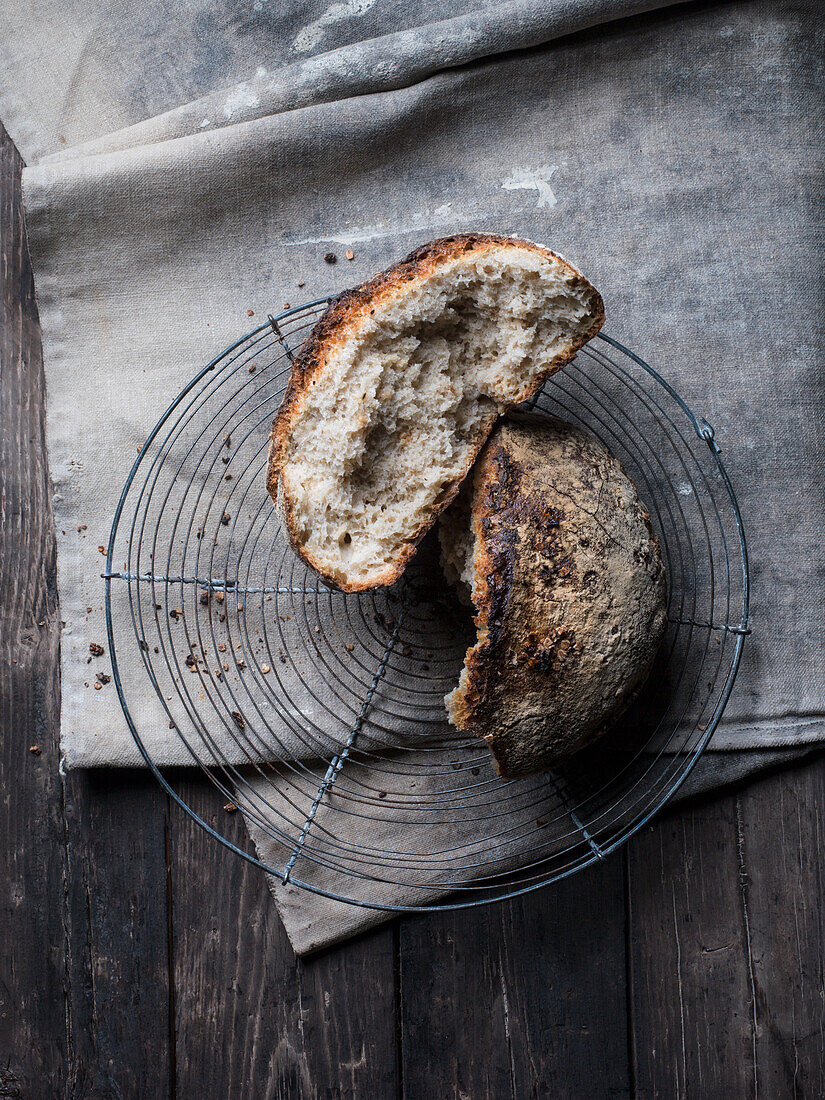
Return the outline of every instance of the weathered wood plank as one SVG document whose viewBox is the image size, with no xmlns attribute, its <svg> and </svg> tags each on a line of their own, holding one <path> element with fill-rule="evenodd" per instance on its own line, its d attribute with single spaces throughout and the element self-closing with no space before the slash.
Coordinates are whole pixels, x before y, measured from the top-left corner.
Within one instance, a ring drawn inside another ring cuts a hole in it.
<svg viewBox="0 0 825 1100">
<path fill-rule="evenodd" d="M 637 1096 L 751 1096 L 754 1090 L 752 1001 L 737 840 L 735 795 L 728 795 L 664 817 L 643 830 L 630 844 L 628 852 L 633 1001 L 632 1006 Z"/>
<path fill-rule="evenodd" d="M 744 789 L 668 816 L 652 825 L 631 843 L 628 853 L 633 983 L 633 1023 L 638 1096 L 707 1095 L 822 1096 L 825 1092 L 825 948 L 823 849 L 825 834 L 825 760 L 796 770 L 772 775 Z"/>
<path fill-rule="evenodd" d="M 48 490 L 43 444 L 43 376 L 37 314 L 23 237 L 20 186 L 21 160 L 0 126 L 0 381 L 3 390 L 0 408 L 0 782 L 0 1096 L 59 1096 L 66 1080 L 67 1050 L 64 1016 L 63 835 L 57 737 L 58 688 L 57 663 L 60 626 L 56 608 L 54 537 L 47 506 Z"/>
<path fill-rule="evenodd" d="M 293 954 L 262 872 L 216 842 L 181 812 L 173 816 L 170 849 L 174 927 L 174 963 L 177 1033 L 177 1091 L 179 1096 L 197 1096 L 209 1081 L 209 1094 L 236 1098 L 379 1100 L 396 1096 L 395 1003 L 392 928 L 384 928 L 302 963 Z M 226 815 L 219 794 L 205 781 L 186 779 L 178 787 L 192 808 L 244 849 L 250 846 L 239 814 Z"/>
<path fill-rule="evenodd" d="M 772 1097 L 825 1097 L 825 757 L 803 768 L 774 775 L 739 792 L 735 804 L 742 907 L 747 916 L 748 969 L 755 1001 L 752 1009 L 755 1026 L 754 1058 L 759 1096 Z"/>
<path fill-rule="evenodd" d="M 169 1096 L 170 1092 L 172 1043 L 170 1035 L 167 882 L 165 847 L 167 801 L 154 778 L 146 773 L 103 771 L 69 774 L 65 799 L 67 860 L 66 909 L 67 961 L 67 1018 L 70 1034 L 71 1068 L 70 1096 L 104 1098 Z"/>
<path fill-rule="evenodd" d="M 496 906 L 403 919 L 400 930 L 400 973 L 402 1000 L 402 1070 L 405 1096 L 471 1097 L 475 1100 L 559 1096 L 627 1096 L 631 1093 L 627 1044 L 624 888 L 621 858 L 615 858 L 544 890 Z"/>
</svg>

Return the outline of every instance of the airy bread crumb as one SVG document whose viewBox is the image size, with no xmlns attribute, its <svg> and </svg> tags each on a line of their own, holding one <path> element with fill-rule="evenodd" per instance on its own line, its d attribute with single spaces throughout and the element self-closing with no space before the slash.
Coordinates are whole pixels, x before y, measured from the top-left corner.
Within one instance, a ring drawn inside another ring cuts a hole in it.
<svg viewBox="0 0 825 1100">
<path fill-rule="evenodd" d="M 500 414 L 528 398 L 592 336 L 604 321 L 601 297 L 581 275 L 546 248 L 514 239 L 472 235 L 432 243 L 358 289 L 335 300 L 296 359 L 289 390 L 274 426 L 268 485 L 283 509 L 289 535 L 298 552 L 332 584 L 354 592 L 394 582 L 440 511 L 450 502 Z"/>
</svg>

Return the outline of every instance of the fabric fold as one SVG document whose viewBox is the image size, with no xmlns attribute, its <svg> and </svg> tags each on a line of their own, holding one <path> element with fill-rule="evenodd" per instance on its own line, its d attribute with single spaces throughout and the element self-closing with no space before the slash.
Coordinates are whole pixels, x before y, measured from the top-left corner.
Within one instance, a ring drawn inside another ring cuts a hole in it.
<svg viewBox="0 0 825 1100">
<path fill-rule="evenodd" d="M 537 4 L 535 0 L 512 0 L 504 10 L 497 6 L 428 23 L 377 38 L 354 43 L 286 65 L 270 73 L 264 65 L 246 79 L 130 127 L 52 154 L 48 161 L 120 151 L 323 103 L 411 86 L 440 71 L 451 69 L 500 53 L 525 49 L 608 22 L 684 2 L 680 0 L 558 0 L 550 4 Z"/>
</svg>

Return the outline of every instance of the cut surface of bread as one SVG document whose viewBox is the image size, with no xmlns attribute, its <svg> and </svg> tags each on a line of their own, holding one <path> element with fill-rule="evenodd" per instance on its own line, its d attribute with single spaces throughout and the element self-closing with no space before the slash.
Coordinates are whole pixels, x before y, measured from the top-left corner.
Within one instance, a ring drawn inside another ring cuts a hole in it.
<svg viewBox="0 0 825 1100">
<path fill-rule="evenodd" d="M 437 515 L 452 499 L 501 413 L 528 398 L 600 328 L 605 314 L 599 293 L 569 264 L 545 248 L 515 238 L 467 235 L 432 242 L 365 284 L 334 299 L 295 358 L 289 387 L 272 429 L 267 485 L 281 508 L 289 538 L 300 555 L 330 583 L 349 592 L 394 583 Z"/>
<path fill-rule="evenodd" d="M 506 417 L 490 437 L 456 503 L 441 518 L 439 529 L 445 575 L 473 602 L 478 638 L 468 651 L 458 686 L 445 700 L 451 723 L 486 740 L 503 777 L 519 776 L 552 767 L 596 738 L 615 720 L 648 676 L 666 626 L 666 575 L 650 519 L 631 481 L 604 445 L 577 428 L 543 417 Z"/>
</svg>

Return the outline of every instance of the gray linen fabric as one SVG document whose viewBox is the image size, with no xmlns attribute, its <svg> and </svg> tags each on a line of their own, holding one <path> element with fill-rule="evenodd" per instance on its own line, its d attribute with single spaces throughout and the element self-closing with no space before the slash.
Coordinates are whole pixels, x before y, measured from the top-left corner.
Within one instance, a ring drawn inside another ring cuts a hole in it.
<svg viewBox="0 0 825 1100">
<path fill-rule="evenodd" d="M 651 6 L 600 3 L 405 6 L 405 20 L 351 1 L 343 6 L 377 39 L 361 43 L 351 21 L 319 12 L 307 38 L 293 13 L 281 12 L 280 71 L 261 57 L 242 72 L 231 34 L 223 71 L 242 82 L 158 83 L 158 99 L 128 98 L 125 79 L 111 77 L 112 115 L 99 124 L 88 93 L 68 98 L 65 117 L 33 102 L 3 107 L 29 153 L 58 153 L 24 172 L 27 221 L 43 327 L 48 394 L 48 438 L 59 544 L 58 573 L 64 620 L 62 741 L 67 765 L 140 762 L 112 692 L 89 689 L 88 645 L 104 637 L 98 544 L 104 543 L 118 494 L 141 442 L 161 410 L 201 364 L 249 327 L 248 311 L 264 316 L 285 301 L 324 294 L 365 277 L 431 236 L 467 229 L 513 232 L 548 242 L 580 266 L 605 294 L 609 332 L 644 355 L 715 428 L 745 516 L 752 559 L 752 628 L 735 693 L 693 786 L 702 790 L 825 737 L 825 624 L 819 532 L 823 512 L 822 229 L 817 210 L 822 182 L 822 27 L 807 3 L 689 5 L 613 22 L 557 40 L 554 36 Z M 277 891 L 288 932 L 301 951 L 352 933 L 364 914 L 286 888 Z M 181 762 L 181 744 L 148 691 L 140 726 L 158 762 Z M 352 264 L 327 266 L 321 257 L 329 247 L 355 250 Z M 91 144 L 62 152 L 57 130 Z M 281 865 L 262 837 L 263 859 Z"/>
<path fill-rule="evenodd" d="M 501 51 L 534 45 L 571 32 L 680 0 L 555 0 L 547 5 L 531 0 L 332 0 L 284 3 L 273 0 L 188 0 L 174 5 L 158 0 L 136 4 L 119 0 L 6 0 L 0 11 L 0 115 L 27 163 L 65 148 L 70 153 L 122 148 L 229 124 L 304 105 L 410 84 L 436 71 Z"/>
</svg>

